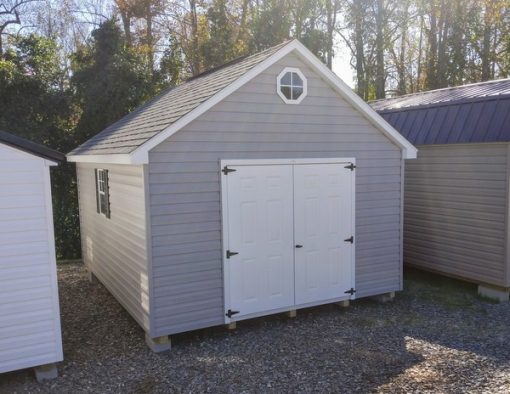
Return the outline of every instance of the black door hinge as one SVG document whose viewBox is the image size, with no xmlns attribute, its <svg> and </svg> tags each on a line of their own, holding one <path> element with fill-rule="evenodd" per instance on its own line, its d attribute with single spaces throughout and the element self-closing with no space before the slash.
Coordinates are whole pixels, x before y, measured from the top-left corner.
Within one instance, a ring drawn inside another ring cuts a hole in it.
<svg viewBox="0 0 510 394">
<path fill-rule="evenodd" d="M 230 309 L 229 309 L 225 315 L 229 318 L 230 318 L 234 315 L 240 313 L 239 311 L 234 311 Z"/>
<path fill-rule="evenodd" d="M 352 171 L 357 167 L 352 163 L 348 164 L 350 165 L 344 167 L 344 168 L 349 169 Z"/>
<path fill-rule="evenodd" d="M 357 291 L 353 288 L 350 289 L 350 290 L 343 292 L 346 294 L 350 294 L 351 296 L 355 294 L 354 293 Z"/>
<path fill-rule="evenodd" d="M 223 167 L 222 171 L 224 175 L 228 175 L 228 173 L 233 172 L 237 171 L 235 170 L 237 169 L 233 169 L 226 167 L 228 166 L 224 166 L 224 169 Z"/>
<path fill-rule="evenodd" d="M 354 237 L 352 236 L 349 238 L 344 240 L 344 242 L 348 242 L 352 244 L 353 244 L 354 240 Z"/>
<path fill-rule="evenodd" d="M 229 250 L 227 250 L 226 253 L 226 258 L 228 259 L 232 256 L 239 254 L 238 252 L 232 252 Z"/>
</svg>

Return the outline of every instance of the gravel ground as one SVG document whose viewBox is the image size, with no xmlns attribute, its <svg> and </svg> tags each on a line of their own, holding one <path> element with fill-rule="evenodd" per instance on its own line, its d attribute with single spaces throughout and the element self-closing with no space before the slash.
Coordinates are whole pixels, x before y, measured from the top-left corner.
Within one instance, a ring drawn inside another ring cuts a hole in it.
<svg viewBox="0 0 510 394">
<path fill-rule="evenodd" d="M 398 295 L 394 302 L 381 304 L 368 300 L 358 300 L 345 309 L 330 305 L 300 311 L 294 320 L 281 315 L 238 323 L 237 330 L 230 332 L 222 327 L 173 336 L 173 351 L 162 354 L 152 354 L 145 345 L 143 332 L 102 286 L 88 284 L 82 264 L 67 264 L 59 267 L 60 291 L 65 359 L 59 366 L 60 378 L 43 384 L 36 383 L 31 370 L 0 375 L 0 393 L 43 392 L 81 393 L 86 392 L 103 393 L 275 392 L 379 392 L 510 393 L 510 304 L 495 304 L 476 298 L 474 286 L 417 272 L 406 272 L 406 290 Z"/>
</svg>

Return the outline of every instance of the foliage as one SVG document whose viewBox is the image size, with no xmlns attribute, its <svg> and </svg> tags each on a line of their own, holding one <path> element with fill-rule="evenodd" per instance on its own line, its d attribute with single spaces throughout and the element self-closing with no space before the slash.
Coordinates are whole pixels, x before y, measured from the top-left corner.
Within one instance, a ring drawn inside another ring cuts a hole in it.
<svg viewBox="0 0 510 394">
<path fill-rule="evenodd" d="M 73 75 L 71 81 L 77 103 L 81 110 L 81 116 L 76 129 L 77 136 L 80 141 L 84 141 L 125 115 L 149 97 L 155 93 L 152 83 L 152 73 L 148 68 L 145 58 L 126 45 L 125 39 L 115 21 L 111 20 L 105 22 L 92 33 L 92 38 L 89 45 L 81 48 L 73 55 L 72 62 Z"/>
<path fill-rule="evenodd" d="M 49 146 L 60 151 L 67 152 L 75 146 L 76 142 L 73 134 L 75 110 L 70 92 L 63 87 L 62 78 L 62 71 L 59 65 L 58 48 L 54 40 L 33 35 L 19 37 L 11 43 L 11 47 L 0 60 L 0 128 L 10 131 L 29 139 Z M 75 177 L 73 168 L 69 165 L 64 165 L 52 170 L 53 180 L 52 184 L 53 192 L 57 254 L 59 258 L 64 257 L 75 258 L 80 256 L 79 231 Z"/>
</svg>

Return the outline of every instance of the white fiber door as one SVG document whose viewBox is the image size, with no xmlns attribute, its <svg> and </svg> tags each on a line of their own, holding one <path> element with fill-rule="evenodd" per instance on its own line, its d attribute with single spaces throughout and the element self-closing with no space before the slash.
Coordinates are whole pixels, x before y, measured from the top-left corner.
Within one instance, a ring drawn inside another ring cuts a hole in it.
<svg viewBox="0 0 510 394">
<path fill-rule="evenodd" d="M 293 167 L 289 165 L 254 165 L 250 166 L 230 166 L 227 175 L 223 175 L 223 199 L 227 199 L 227 208 L 224 214 L 228 242 L 225 259 L 226 290 L 225 294 L 227 306 L 232 313 L 230 317 L 234 320 L 247 315 L 262 314 L 262 312 L 289 307 L 294 304 L 293 186 Z"/>
<path fill-rule="evenodd" d="M 339 164 L 310 164 L 294 166 L 294 211 L 295 243 L 300 246 L 295 251 L 295 297 L 297 305 L 350 297 L 347 291 L 354 287 L 354 272 L 353 255 L 354 243 L 350 241 L 350 237 L 354 235 L 353 222 L 353 207 L 354 171 L 344 167 L 349 163 Z"/>
</svg>

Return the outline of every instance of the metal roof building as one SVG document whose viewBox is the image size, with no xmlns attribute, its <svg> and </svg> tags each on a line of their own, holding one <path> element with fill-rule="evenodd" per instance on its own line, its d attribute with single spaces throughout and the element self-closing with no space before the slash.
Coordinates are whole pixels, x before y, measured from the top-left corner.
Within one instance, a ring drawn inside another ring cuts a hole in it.
<svg viewBox="0 0 510 394">
<path fill-rule="evenodd" d="M 442 89 L 371 102 L 371 106 L 390 124 L 419 149 L 418 160 L 409 163 L 405 170 L 404 261 L 410 265 L 479 283 L 480 293 L 507 301 L 510 284 L 509 210 L 510 144 L 510 78 Z"/>
</svg>

